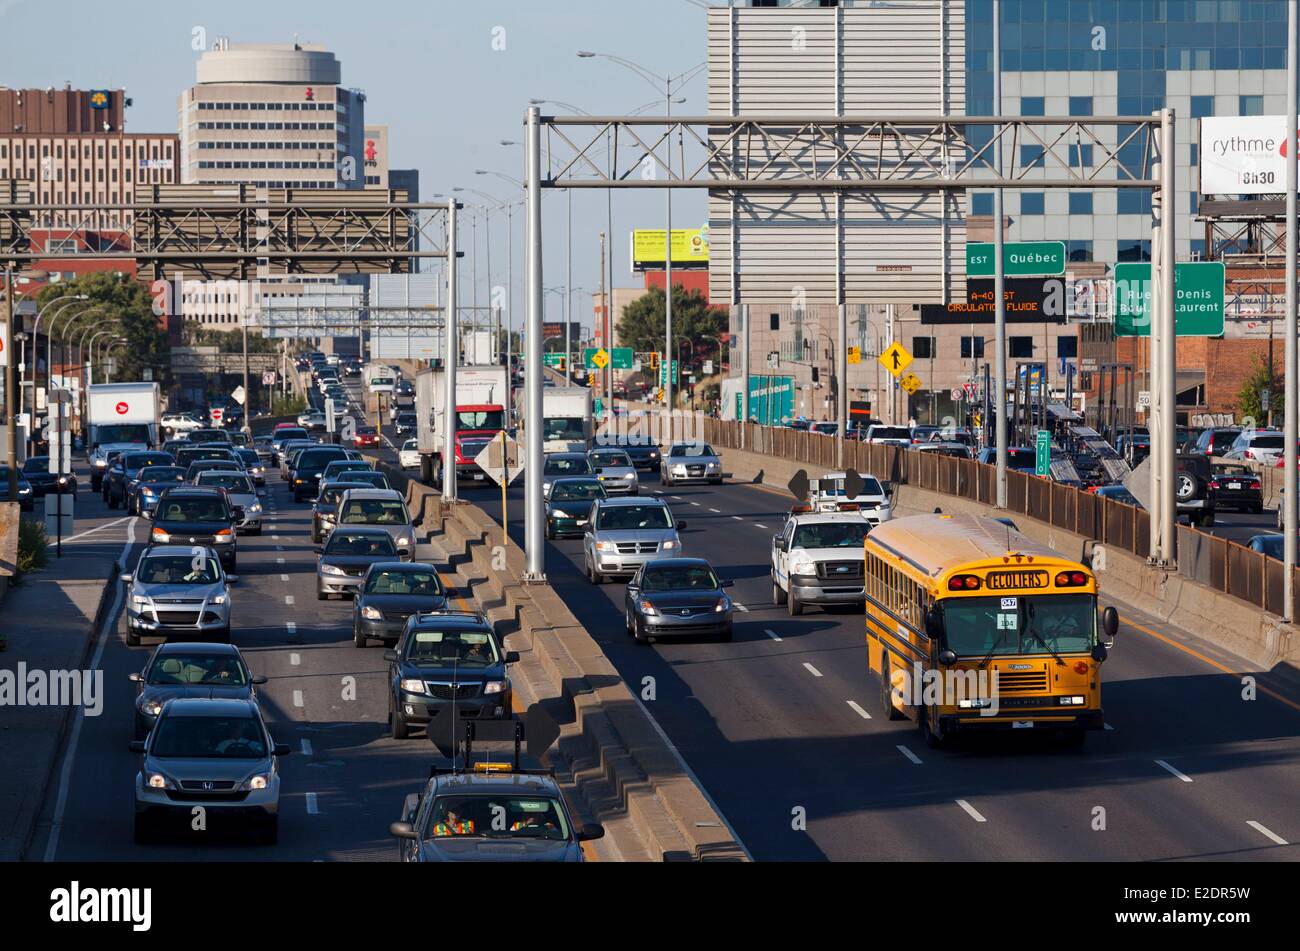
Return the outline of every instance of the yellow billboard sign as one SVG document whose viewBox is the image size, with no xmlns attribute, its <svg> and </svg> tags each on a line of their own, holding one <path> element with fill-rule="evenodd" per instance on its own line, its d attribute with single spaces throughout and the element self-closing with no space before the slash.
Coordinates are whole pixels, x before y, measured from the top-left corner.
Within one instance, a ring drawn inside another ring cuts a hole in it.
<svg viewBox="0 0 1300 951">
<path fill-rule="evenodd" d="M 673 230 L 672 259 L 673 266 L 707 266 L 709 262 L 709 234 L 707 228 Z M 633 268 L 641 270 L 662 267 L 665 262 L 665 230 L 639 230 L 632 232 L 632 254 Z"/>
</svg>

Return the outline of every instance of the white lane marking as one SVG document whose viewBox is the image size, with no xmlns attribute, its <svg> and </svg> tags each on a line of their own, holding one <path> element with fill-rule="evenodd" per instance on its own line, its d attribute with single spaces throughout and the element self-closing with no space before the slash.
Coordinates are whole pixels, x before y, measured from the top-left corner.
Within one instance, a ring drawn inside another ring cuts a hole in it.
<svg viewBox="0 0 1300 951">
<path fill-rule="evenodd" d="M 770 630 L 766 630 L 765 634 L 774 641 L 778 643 L 783 643 L 783 638 L 782 638 L 774 632 Z"/>
<path fill-rule="evenodd" d="M 278 541 L 280 540 L 280 536 L 278 535 L 273 535 L 272 538 L 273 541 Z"/>
<path fill-rule="evenodd" d="M 301 741 L 301 751 L 303 755 L 309 756 L 313 756 L 313 749 L 310 740 L 304 738 Z"/>
<path fill-rule="evenodd" d="M 297 626 L 296 622 L 286 622 L 286 634 L 293 635 L 297 633 Z"/>
<path fill-rule="evenodd" d="M 302 708 L 304 705 L 304 701 L 303 692 L 300 690 L 293 690 L 293 705 L 297 708 Z"/>
<path fill-rule="evenodd" d="M 1115 728 L 1111 724 L 1107 723 L 1104 726 L 1104 730 L 1108 732 L 1115 732 Z"/>
<path fill-rule="evenodd" d="M 55 860 L 63 818 L 69 792 L 70 776 L 75 758 L 81 730 L 85 718 L 84 705 L 78 708 L 60 772 L 59 791 L 56 800 L 44 861 L 48 863 Z M 110 633 L 107 619 L 104 628 L 98 632 L 98 643 L 90 665 L 90 670 L 100 670 L 103 656 Z M 127 565 L 127 557 L 134 542 L 134 531 L 138 517 L 129 517 L 125 542 L 118 560 L 124 570 Z M 117 584 L 110 610 L 106 618 L 112 621 L 111 632 L 115 634 L 120 604 L 127 586 Z"/>
<path fill-rule="evenodd" d="M 750 609 L 746 606 L 742 604 L 735 604 L 736 609 L 743 613 L 750 613 Z"/>
<path fill-rule="evenodd" d="M 852 700 L 847 701 L 848 706 L 864 720 L 871 720 L 872 718 L 870 714 L 856 702 Z"/>
<path fill-rule="evenodd" d="M 276 564 L 279 565 L 283 565 L 286 563 L 286 559 L 282 558 L 277 558 L 276 560 Z"/>
<path fill-rule="evenodd" d="M 289 575 L 284 574 L 280 575 L 281 581 L 286 583 L 290 581 Z"/>
<path fill-rule="evenodd" d="M 1257 821 L 1252 820 L 1247 822 L 1247 825 L 1259 832 L 1276 844 L 1282 846 L 1286 846 L 1290 844 L 1281 837 L 1267 828 Z"/>
<path fill-rule="evenodd" d="M 906 757 L 911 762 L 915 765 L 922 765 L 922 760 L 913 752 L 907 747 L 903 745 L 899 745 L 895 748 Z"/>
<path fill-rule="evenodd" d="M 694 507 L 701 507 L 701 504 L 697 502 L 691 502 L 690 504 Z"/>
<path fill-rule="evenodd" d="M 309 815 L 319 815 L 317 798 L 317 794 L 313 792 L 309 792 L 305 794 L 306 802 L 306 810 Z"/>
<path fill-rule="evenodd" d="M 715 508 L 710 508 L 710 512 L 716 514 L 721 514 L 721 511 Z"/>
<path fill-rule="evenodd" d="M 735 516 L 730 517 L 734 520 L 739 521 L 743 521 L 742 517 L 736 516 Z"/>
<path fill-rule="evenodd" d="M 68 538 L 63 539 L 63 544 L 68 544 L 95 533 L 120 525 L 133 519 L 133 516 L 127 516 L 105 524 L 104 524 Z"/>
<path fill-rule="evenodd" d="M 956 800 L 956 803 L 969 815 L 977 822 L 982 823 L 988 821 L 965 800 Z"/>
<path fill-rule="evenodd" d="M 815 667 L 810 663 L 804 663 L 803 665 L 806 670 L 816 678 L 822 678 L 823 674 Z"/>
<path fill-rule="evenodd" d="M 285 598 L 285 604 L 288 606 L 294 606 L 295 602 L 295 598 L 291 595 L 287 595 Z"/>
<path fill-rule="evenodd" d="M 292 666 L 297 666 L 301 665 L 301 658 L 300 654 L 296 653 L 290 653 L 290 662 Z"/>
<path fill-rule="evenodd" d="M 682 497 L 673 495 L 672 499 L 676 501 L 683 501 Z"/>
<path fill-rule="evenodd" d="M 283 546 L 276 546 L 276 551 L 278 552 L 282 552 L 285 550 Z"/>
<path fill-rule="evenodd" d="M 1155 763 L 1185 783 L 1191 783 L 1194 781 L 1191 778 L 1174 767 L 1164 760 L 1156 760 Z"/>
<path fill-rule="evenodd" d="M 765 531 L 769 530 L 767 526 L 760 523 L 755 525 L 759 528 Z"/>
</svg>

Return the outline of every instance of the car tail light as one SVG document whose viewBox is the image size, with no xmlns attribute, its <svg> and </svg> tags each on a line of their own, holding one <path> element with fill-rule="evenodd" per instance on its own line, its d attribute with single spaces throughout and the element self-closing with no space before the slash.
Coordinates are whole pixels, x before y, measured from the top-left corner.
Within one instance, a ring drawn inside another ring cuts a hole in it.
<svg viewBox="0 0 1300 951">
<path fill-rule="evenodd" d="M 982 587 L 982 582 L 980 578 L 976 576 L 966 575 L 958 575 L 950 579 L 948 586 L 950 591 L 973 591 L 978 590 Z"/>
<path fill-rule="evenodd" d="M 1249 484 L 1249 488 L 1253 490 L 1258 490 L 1262 488 L 1262 483 L 1257 480 L 1252 480 Z"/>
<path fill-rule="evenodd" d="M 1055 585 L 1060 588 L 1081 587 L 1087 586 L 1091 580 L 1085 572 L 1075 572 L 1062 572 L 1057 575 L 1055 579 Z"/>
<path fill-rule="evenodd" d="M 1220 483 L 1216 480 L 1209 483 L 1209 488 L 1212 490 L 1217 491 L 1221 489 Z"/>
</svg>

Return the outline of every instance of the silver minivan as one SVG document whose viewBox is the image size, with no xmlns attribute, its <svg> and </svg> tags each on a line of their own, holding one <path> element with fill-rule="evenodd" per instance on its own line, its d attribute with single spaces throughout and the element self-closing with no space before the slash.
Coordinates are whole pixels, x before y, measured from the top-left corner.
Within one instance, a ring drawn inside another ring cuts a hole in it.
<svg viewBox="0 0 1300 951">
<path fill-rule="evenodd" d="M 417 542 L 415 532 L 420 523 L 412 520 L 402 495 L 395 490 L 349 489 L 339 500 L 337 511 L 337 527 L 373 527 L 385 529 L 392 538 L 402 561 L 413 562 Z"/>
<path fill-rule="evenodd" d="M 231 582 L 235 579 L 225 573 L 218 555 L 210 548 L 180 545 L 157 545 L 146 549 L 133 573 L 122 574 L 121 579 L 128 587 L 126 612 L 128 645 L 138 646 L 141 636 L 169 638 L 173 636 L 202 637 L 228 642 L 230 638 L 231 616 Z"/>
<path fill-rule="evenodd" d="M 643 563 L 660 558 L 676 558 L 682 556 L 682 543 L 679 533 L 686 529 L 686 521 L 676 522 L 668 506 L 663 501 L 634 497 L 598 499 L 593 503 L 588 530 L 584 536 L 584 565 L 587 576 L 595 584 L 602 584 L 606 576 L 615 575 L 631 576 Z"/>
</svg>

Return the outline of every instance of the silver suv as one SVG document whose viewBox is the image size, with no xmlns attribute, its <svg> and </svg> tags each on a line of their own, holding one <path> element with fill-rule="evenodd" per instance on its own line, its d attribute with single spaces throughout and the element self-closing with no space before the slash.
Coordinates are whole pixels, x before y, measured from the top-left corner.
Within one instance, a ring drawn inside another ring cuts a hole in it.
<svg viewBox="0 0 1300 951">
<path fill-rule="evenodd" d="M 643 563 L 660 558 L 676 558 L 682 556 L 682 543 L 679 533 L 686 528 L 686 521 L 675 522 L 671 511 L 663 501 L 632 497 L 598 499 L 593 503 L 589 527 L 584 537 L 584 565 L 587 576 L 596 585 L 602 584 L 607 575 L 632 575 Z"/>
<path fill-rule="evenodd" d="M 661 481 L 663 485 L 668 486 L 686 482 L 705 482 L 711 484 L 721 484 L 723 475 L 721 459 L 712 447 L 706 444 L 681 443 L 672 445 L 664 454 L 661 461 Z"/>
<path fill-rule="evenodd" d="M 375 527 L 384 529 L 392 538 L 401 561 L 413 561 L 416 545 L 415 530 L 419 523 L 413 523 L 401 493 L 394 490 L 350 489 L 340 497 L 337 509 L 337 528 Z"/>
<path fill-rule="evenodd" d="M 230 576 L 226 575 L 218 555 L 211 548 L 177 545 L 160 545 L 146 549 L 133 574 L 122 574 L 122 581 L 127 584 L 127 644 L 137 646 L 142 635 L 168 638 L 175 635 L 202 636 L 225 642 L 229 642 L 231 618 Z"/>
</svg>

